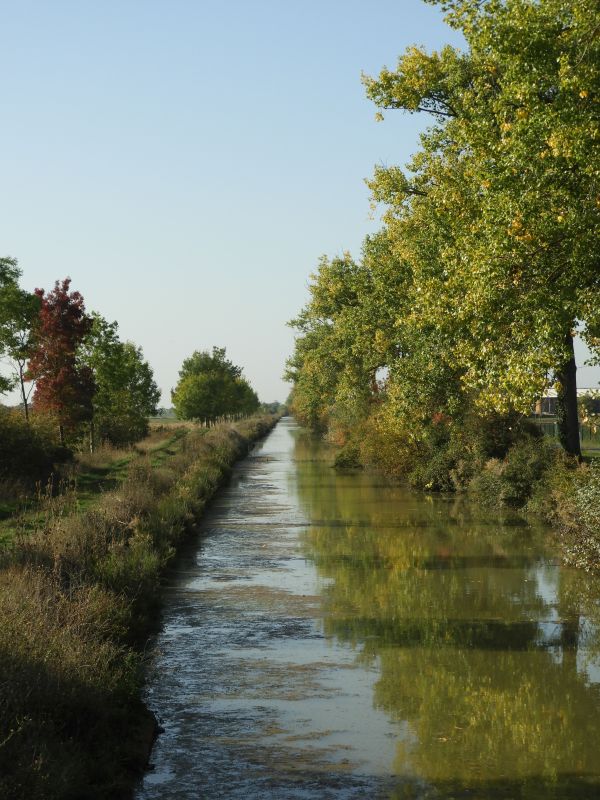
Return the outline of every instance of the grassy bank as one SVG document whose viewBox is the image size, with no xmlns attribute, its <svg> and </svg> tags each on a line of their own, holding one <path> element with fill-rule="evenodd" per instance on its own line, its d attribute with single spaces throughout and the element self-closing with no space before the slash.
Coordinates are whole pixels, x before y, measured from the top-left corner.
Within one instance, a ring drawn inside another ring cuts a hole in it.
<svg viewBox="0 0 600 800">
<path fill-rule="evenodd" d="M 152 450 L 119 467 L 125 472 L 117 489 L 103 492 L 84 508 L 73 508 L 70 513 L 48 514 L 36 529 L 15 537 L 10 548 L 4 548 L 0 573 L 0 797 L 54 800 L 128 797 L 134 776 L 142 767 L 154 731 L 154 722 L 139 698 L 142 681 L 142 649 L 160 598 L 160 576 L 181 539 L 228 474 L 233 463 L 247 452 L 248 446 L 271 428 L 277 418 L 263 416 L 209 429 L 190 429 L 169 452 Z"/>
<path fill-rule="evenodd" d="M 0 495 L 3 499 L 0 509 L 0 544 L 6 545 L 16 538 L 36 531 L 47 524 L 47 517 L 86 509 L 105 493 L 117 488 L 126 478 L 131 464 L 136 460 L 148 458 L 153 467 L 176 453 L 183 444 L 183 440 L 193 426 L 180 422 L 177 426 L 151 425 L 148 436 L 134 445 L 122 449 L 104 445 L 92 453 L 87 452 L 73 453 L 61 464 L 51 464 L 48 472 L 41 478 L 35 474 L 26 481 L 7 478 L 0 485 Z M 31 436 L 32 429 L 26 429 Z"/>
</svg>

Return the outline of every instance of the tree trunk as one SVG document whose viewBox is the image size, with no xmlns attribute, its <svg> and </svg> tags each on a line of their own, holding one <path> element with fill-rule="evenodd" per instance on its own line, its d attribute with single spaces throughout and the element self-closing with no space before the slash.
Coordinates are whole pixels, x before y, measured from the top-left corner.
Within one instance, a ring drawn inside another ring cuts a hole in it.
<svg viewBox="0 0 600 800">
<path fill-rule="evenodd" d="M 60 424 L 59 422 L 59 439 L 60 445 L 64 447 L 65 445 L 64 431 L 64 427 L 61 422 Z"/>
<path fill-rule="evenodd" d="M 93 417 L 90 421 L 89 443 L 90 453 L 94 454 L 95 450 L 95 426 Z"/>
<path fill-rule="evenodd" d="M 24 411 L 25 418 L 28 423 L 29 421 L 29 414 L 28 401 L 27 394 L 25 390 L 24 373 L 23 366 L 19 363 L 19 379 Z"/>
<path fill-rule="evenodd" d="M 558 405 L 557 411 L 559 438 L 561 445 L 568 454 L 581 458 L 581 454 L 577 400 L 576 364 L 574 353 L 573 334 L 569 331 L 565 337 L 565 344 L 570 355 L 557 373 L 557 383 Z"/>
</svg>

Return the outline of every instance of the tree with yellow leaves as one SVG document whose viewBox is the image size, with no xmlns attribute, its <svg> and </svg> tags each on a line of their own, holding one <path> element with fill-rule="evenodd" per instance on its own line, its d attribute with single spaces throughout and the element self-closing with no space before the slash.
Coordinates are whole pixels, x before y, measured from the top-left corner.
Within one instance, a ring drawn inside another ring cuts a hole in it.
<svg viewBox="0 0 600 800">
<path fill-rule="evenodd" d="M 411 47 L 400 59 L 396 70 L 383 69 L 377 79 L 365 78 L 368 96 L 381 108 L 429 113 L 434 123 L 422 137 L 422 147 L 405 172 L 395 167 L 377 169 L 371 183 L 374 199 L 387 204 L 386 224 L 413 276 L 414 316 L 420 326 L 433 325 L 462 375 L 463 385 L 483 408 L 527 411 L 536 397 L 553 381 L 559 393 L 561 441 L 568 453 L 579 455 L 573 334 L 577 323 L 583 323 L 588 344 L 596 348 L 600 316 L 600 264 L 596 247 L 600 230 L 600 118 L 598 100 L 600 85 L 600 42 L 597 4 L 592 0 L 453 0 L 441 4 L 451 25 L 462 32 L 469 47 L 465 54 L 447 46 L 438 54 Z"/>
</svg>

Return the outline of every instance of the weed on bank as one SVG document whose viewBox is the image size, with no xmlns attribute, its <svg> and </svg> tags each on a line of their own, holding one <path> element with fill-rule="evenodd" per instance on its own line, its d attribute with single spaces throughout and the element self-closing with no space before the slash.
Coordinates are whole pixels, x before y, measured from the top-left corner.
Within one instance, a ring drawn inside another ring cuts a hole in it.
<svg viewBox="0 0 600 800">
<path fill-rule="evenodd" d="M 136 774 L 143 768 L 154 735 L 155 721 L 140 700 L 143 665 L 142 649 L 159 603 L 161 574 L 180 541 L 240 457 L 275 424 L 276 417 L 260 417 L 208 429 L 190 429 L 173 455 L 156 462 L 151 453 L 133 460 L 119 489 L 105 493 L 85 511 L 47 516 L 36 531 L 18 537 L 3 553 L 0 568 L 0 796 L 7 799 L 55 800 L 129 797 Z"/>
</svg>

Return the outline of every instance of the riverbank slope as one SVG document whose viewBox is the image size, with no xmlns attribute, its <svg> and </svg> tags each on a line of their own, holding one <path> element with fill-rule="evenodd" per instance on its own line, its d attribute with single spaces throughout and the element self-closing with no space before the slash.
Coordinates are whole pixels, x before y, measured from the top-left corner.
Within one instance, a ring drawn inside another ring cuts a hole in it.
<svg viewBox="0 0 600 800">
<path fill-rule="evenodd" d="M 0 795 L 10 799 L 123 798 L 130 796 L 133 780 L 144 765 L 156 724 L 140 699 L 144 644 L 160 603 L 160 577 L 181 540 L 220 485 L 227 479 L 232 464 L 275 425 L 277 416 L 263 416 L 205 429 L 191 429 L 173 455 L 156 462 L 149 457 L 133 460 L 119 488 L 105 493 L 85 511 L 48 517 L 38 529 L 15 540 L 13 547 L 3 552 L 0 574 L 0 757 Z"/>
</svg>

